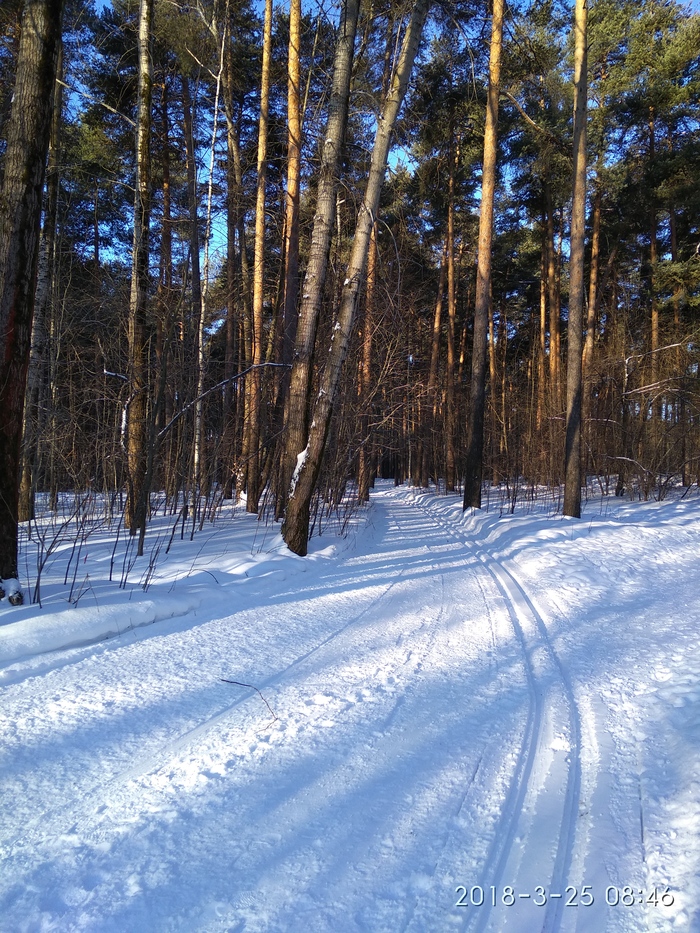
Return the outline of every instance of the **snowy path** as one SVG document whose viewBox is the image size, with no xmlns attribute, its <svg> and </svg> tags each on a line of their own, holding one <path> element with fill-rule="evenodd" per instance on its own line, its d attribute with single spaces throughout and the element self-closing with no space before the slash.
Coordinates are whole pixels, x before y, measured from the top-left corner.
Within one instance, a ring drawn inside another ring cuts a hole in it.
<svg viewBox="0 0 700 933">
<path fill-rule="evenodd" d="M 573 905 L 581 896 L 580 886 L 571 883 L 571 871 L 579 812 L 581 775 L 580 742 L 580 715 L 568 674 L 552 643 L 544 619 L 513 570 L 495 560 L 483 546 L 475 551 L 495 582 L 512 623 L 513 632 L 521 649 L 528 685 L 529 702 L 527 724 L 505 804 L 502 809 L 490 853 L 482 869 L 476 896 L 492 890 L 499 892 L 497 909 L 487 902 L 480 911 L 472 911 L 468 928 L 476 931 L 518 929 L 550 931 L 560 930 L 565 904 Z M 467 549 L 474 546 L 443 522 L 441 526 Z M 464 889 L 462 901 L 473 906 L 474 894 Z M 580 868 L 582 850 L 579 844 L 578 859 Z M 513 891 L 512 899 L 506 891 L 506 886 Z M 591 896 L 583 891 L 584 900 Z"/>
<path fill-rule="evenodd" d="M 538 589 L 500 538 L 451 520 L 445 501 L 385 488 L 376 493 L 367 526 L 348 548 L 325 560 L 297 562 L 253 581 L 254 589 L 222 588 L 195 612 L 93 647 L 13 664 L 0 695 L 0 800 L 0 931 L 232 931 L 270 933 L 439 933 L 443 931 L 549 933 L 691 929 L 687 912 L 614 908 L 605 904 L 605 887 L 634 881 L 624 866 L 651 860 L 644 838 L 641 784 L 622 785 L 615 774 L 621 756 L 610 735 L 610 709 L 586 688 L 591 673 L 570 652 L 574 631 L 563 642 L 555 598 Z M 223 680 L 255 685 L 259 693 Z"/>
</svg>

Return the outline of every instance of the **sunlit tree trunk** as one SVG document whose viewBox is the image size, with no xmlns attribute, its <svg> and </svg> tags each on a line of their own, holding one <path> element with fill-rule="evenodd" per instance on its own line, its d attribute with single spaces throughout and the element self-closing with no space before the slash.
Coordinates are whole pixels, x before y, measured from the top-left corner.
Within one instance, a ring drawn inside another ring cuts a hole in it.
<svg viewBox="0 0 700 933">
<path fill-rule="evenodd" d="M 195 343 L 193 350 L 198 377 L 202 365 L 203 312 L 202 285 L 200 262 L 200 230 L 199 219 L 197 174 L 193 125 L 193 105 L 189 78 L 184 74 L 181 79 L 183 111 L 183 125 L 185 141 L 187 184 L 187 197 L 189 220 L 189 230 L 192 318 Z M 193 463 L 192 486 L 193 508 L 196 501 L 200 479 L 201 425 L 195 411 L 195 421 L 193 435 Z M 198 378 L 194 392 L 198 392 L 200 379 Z"/>
<path fill-rule="evenodd" d="M 147 506 L 144 495 L 144 482 L 146 466 L 148 365 L 147 352 L 148 337 L 146 323 L 148 300 L 150 215 L 151 201 L 151 143 L 152 69 L 150 49 L 153 0 L 140 0 L 138 23 L 138 84 L 136 150 L 136 178 L 134 208 L 134 227 L 128 337 L 130 396 L 127 413 L 126 438 L 128 473 L 128 490 L 125 523 L 133 535 L 146 520 Z"/>
<path fill-rule="evenodd" d="M 546 195 L 546 220 L 547 266 L 546 270 L 549 317 L 550 343 L 549 354 L 549 380 L 551 407 L 551 414 L 560 415 L 563 405 L 561 383 L 560 296 L 557 279 L 557 253 L 555 243 L 554 209 L 550 190 L 547 186 Z"/>
<path fill-rule="evenodd" d="M 659 312 L 659 304 L 655 283 L 658 259 L 658 221 L 656 200 L 652 191 L 649 232 L 650 240 L 650 265 L 649 280 L 651 307 L 650 336 L 650 372 L 651 394 L 653 401 L 651 411 L 653 421 L 652 436 L 652 442 L 655 449 L 659 442 L 659 423 L 662 412 L 662 399 L 659 387 L 660 358 L 659 349 L 660 345 L 659 330 L 660 319 Z M 653 106 L 649 108 L 649 159 L 652 170 L 655 162 L 656 136 L 656 127 L 655 110 Z M 655 457 L 658 452 L 654 449 Z"/>
<path fill-rule="evenodd" d="M 359 399 L 362 411 L 361 424 L 361 443 L 358 462 L 358 497 L 361 502 L 368 502 L 371 478 L 371 446 L 369 442 L 369 432 L 370 416 L 367 410 L 368 401 L 367 397 L 371 390 L 372 380 L 372 351 L 373 345 L 374 311 L 376 296 L 377 254 L 376 224 L 372 231 L 368 260 L 367 283 L 365 292 L 364 313 L 362 324 L 362 352 L 359 370 Z"/>
<path fill-rule="evenodd" d="M 582 425 L 587 446 L 591 447 L 593 433 L 591 424 L 592 388 L 593 381 L 591 370 L 593 359 L 597 321 L 598 295 L 598 284 L 600 268 L 600 242 L 602 195 L 602 188 L 598 177 L 592 206 L 591 245 L 586 333 L 583 350 L 582 369 L 583 390 L 582 405 Z M 584 454 L 584 463 L 588 460 Z"/>
<path fill-rule="evenodd" d="M 422 485 L 427 486 L 429 482 L 431 459 L 434 459 L 434 436 L 438 410 L 438 375 L 440 340 L 442 324 L 442 317 L 443 295 L 445 289 L 446 273 L 446 251 L 443 250 L 438 282 L 438 288 L 433 319 L 427 405 L 428 410 L 426 435 L 424 439 L 423 448 Z"/>
<path fill-rule="evenodd" d="M 493 6 L 488 88 L 482 181 L 476 293 L 475 299 L 474 332 L 465 481 L 463 508 L 481 508 L 481 489 L 483 470 L 483 447 L 484 431 L 488 313 L 491 291 L 491 250 L 493 231 L 493 211 L 496 177 L 497 157 L 498 103 L 499 96 L 504 5 L 503 0 L 494 0 Z"/>
<path fill-rule="evenodd" d="M 246 248 L 243 195 L 243 175 L 238 126 L 234 104 L 232 68 L 232 45 L 230 41 L 224 44 L 223 96 L 227 129 L 227 229 L 228 233 L 227 274 L 228 289 L 227 310 L 226 378 L 234 376 L 234 344 L 237 335 L 239 344 L 238 357 L 243 369 L 248 369 L 252 364 L 252 315 L 250 273 Z M 241 379 L 234 388 L 228 383 L 225 398 L 225 451 L 227 472 L 226 493 L 229 497 L 233 492 L 237 422 L 242 412 L 244 426 L 241 452 L 235 479 L 239 491 L 245 486 L 247 471 L 247 445 L 249 437 L 246 427 L 249 398 L 245 382 Z M 237 320 L 237 310 L 241 305 L 243 312 L 242 321 Z M 235 396 L 237 403 L 234 421 L 233 403 Z M 236 290 L 240 279 L 240 300 Z"/>
<path fill-rule="evenodd" d="M 246 384 L 249 389 L 249 402 L 247 416 L 248 443 L 247 494 L 246 511 L 257 513 L 261 491 L 260 446 L 262 419 L 262 365 L 264 357 L 264 344 L 263 320 L 265 277 L 265 214 L 267 163 L 267 141 L 269 118 L 271 59 L 272 43 L 272 0 L 266 0 L 263 36 L 263 49 L 257 159 L 257 182 L 253 284 L 252 370 Z"/>
<path fill-rule="evenodd" d="M 447 246 L 447 356 L 445 378 L 445 487 L 446 492 L 454 491 L 456 479 L 456 426 L 455 371 L 456 305 L 455 244 L 454 222 L 455 212 L 455 169 L 456 157 L 454 135 L 451 131 L 449 162 L 448 187 Z"/>
<path fill-rule="evenodd" d="M 581 421 L 583 319 L 585 297 L 584 282 L 585 213 L 586 193 L 586 133 L 587 111 L 587 0 L 576 0 L 575 15 L 574 112 L 573 187 L 570 250 L 570 285 L 568 339 L 564 515 L 579 518 L 581 506 Z"/>
<path fill-rule="evenodd" d="M 288 67 L 288 135 L 284 281 L 284 325 L 282 363 L 290 363 L 296 330 L 299 271 L 299 220 L 301 153 L 301 105 L 300 82 L 301 0 L 290 0 Z"/>
<path fill-rule="evenodd" d="M 546 241 L 543 237 L 542 248 L 542 254 L 540 268 L 540 308 L 538 336 L 537 373 L 537 395 L 536 428 L 538 432 L 542 430 L 546 401 L 546 357 L 547 345 L 546 341 L 547 325 L 546 252 Z"/>
</svg>

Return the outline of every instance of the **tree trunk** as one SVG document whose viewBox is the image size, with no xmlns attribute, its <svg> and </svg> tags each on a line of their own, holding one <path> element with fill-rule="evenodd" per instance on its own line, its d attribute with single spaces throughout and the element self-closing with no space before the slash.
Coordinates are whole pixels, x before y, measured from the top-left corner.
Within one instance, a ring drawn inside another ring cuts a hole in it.
<svg viewBox="0 0 700 933">
<path fill-rule="evenodd" d="M 283 341 L 282 363 L 290 364 L 296 332 L 299 271 L 299 226 L 301 147 L 300 49 L 301 39 L 301 0 L 290 0 L 288 67 L 288 137 L 285 239 Z M 283 384 L 289 382 L 283 378 Z"/>
<path fill-rule="evenodd" d="M 227 219 L 228 241 L 227 266 L 227 337 L 226 354 L 227 378 L 233 375 L 235 331 L 239 332 L 239 359 L 242 369 L 248 369 L 252 364 L 251 320 L 252 316 L 250 278 L 246 247 L 243 198 L 243 174 L 238 129 L 234 114 L 232 67 L 232 45 L 230 41 L 224 46 L 224 69 L 223 74 L 224 108 L 227 126 Z M 226 439 L 225 447 L 226 467 L 229 477 L 225 485 L 227 495 L 231 495 L 233 491 L 237 422 L 243 410 L 243 448 L 247 443 L 248 435 L 245 426 L 249 398 L 245 382 L 241 379 L 234 389 L 228 384 L 225 399 Z M 244 486 L 247 470 L 245 449 L 242 449 L 236 477 L 237 490 Z M 239 302 L 243 309 L 242 326 L 237 327 L 236 312 Z M 240 274 L 240 303 L 234 287 L 238 274 Z M 237 401 L 234 421 L 234 397 Z M 238 253 L 234 250 L 237 237 Z"/>
<path fill-rule="evenodd" d="M 455 203 L 455 168 L 457 157 L 453 131 L 451 127 L 450 136 L 448 187 L 447 249 L 447 355 L 445 381 L 445 492 L 454 492 L 456 477 L 456 433 L 455 366 L 456 312 L 455 242 L 454 227 Z"/>
<path fill-rule="evenodd" d="M 272 35 L 272 0 L 266 0 L 263 36 L 263 50 L 257 159 L 257 182 L 253 284 L 253 298 L 252 371 L 246 385 L 249 391 L 248 424 L 247 512 L 257 513 L 261 491 L 260 448 L 262 413 L 262 364 L 264 356 L 263 335 L 263 320 L 265 277 L 265 259 L 264 255 L 266 182 L 267 172 L 267 137 L 268 133 Z"/>
<path fill-rule="evenodd" d="M 586 198 L 586 133 L 587 109 L 587 0 L 576 0 L 575 15 L 574 118 L 573 173 L 573 189 L 570 252 L 570 282 L 567 375 L 567 405 L 566 428 L 564 515 L 580 519 L 581 499 L 581 417 L 583 318 L 585 298 L 584 289 L 585 206 Z"/>
<path fill-rule="evenodd" d="M 493 230 L 493 209 L 496 177 L 498 109 L 504 5 L 503 0 L 494 0 L 493 9 L 489 72 L 489 84 L 486 117 L 479 236 L 473 348 L 465 483 L 463 507 L 481 508 L 481 489 L 483 470 L 483 454 L 488 316 L 491 290 L 491 250 Z"/>
<path fill-rule="evenodd" d="M 2 439 L 0 458 L 0 581 L 15 581 L 18 575 L 18 496 L 20 451 L 25 387 L 29 359 L 41 216 L 42 197 L 49 140 L 60 36 L 63 0 L 25 0 L 11 114 L 5 128 L 4 176 L 0 198 L 0 435 Z M 23 602 L 19 584 L 13 582 L 8 589 L 14 605 Z"/>
<path fill-rule="evenodd" d="M 190 252 L 192 319 L 194 327 L 195 343 L 193 350 L 196 370 L 194 390 L 196 399 L 201 393 L 202 372 L 203 366 L 202 351 L 204 315 L 200 261 L 200 247 L 197 174 L 193 128 L 193 105 L 188 76 L 183 75 L 181 79 L 183 110 L 183 125 L 185 138 Z M 198 492 L 201 481 L 201 448 L 202 444 L 201 415 L 201 403 L 195 405 L 195 415 L 193 435 L 192 486 L 192 506 L 194 512 L 198 499 Z"/>
<path fill-rule="evenodd" d="M 130 396 L 127 414 L 127 459 L 129 479 L 125 523 L 133 535 L 146 520 L 147 509 L 143 489 L 146 468 L 147 417 L 147 383 L 148 371 L 147 346 L 148 338 L 146 325 L 148 300 L 151 187 L 151 136 L 152 71 L 150 47 L 153 0 L 140 0 L 138 27 L 138 90 L 136 146 L 136 180 L 134 206 L 134 227 L 128 339 L 130 378 Z"/>
<path fill-rule="evenodd" d="M 435 430 L 439 405 L 438 378 L 440 339 L 442 327 L 442 308 L 446 277 L 446 246 L 443 253 L 440 267 L 431 341 L 431 354 L 428 384 L 428 429 L 429 433 L 424 440 L 424 465 L 423 469 L 424 479 L 424 486 L 428 486 L 431 467 L 435 470 Z"/>
<path fill-rule="evenodd" d="M 542 429 L 546 400 L 546 372 L 545 368 L 547 347 L 546 338 L 547 325 L 546 254 L 546 240 L 543 236 L 542 247 L 542 253 L 540 269 L 540 313 L 538 335 L 537 374 L 537 398 L 536 427 L 538 434 Z"/>
<path fill-rule="evenodd" d="M 587 448 L 591 449 L 593 432 L 591 426 L 592 388 L 593 381 L 591 371 L 595 341 L 595 335 L 597 320 L 598 292 L 598 283 L 600 267 L 600 241 L 602 193 L 599 171 L 592 209 L 591 255 L 590 264 L 588 303 L 585 340 L 583 349 L 582 368 L 583 391 L 582 406 L 582 424 Z M 589 459 L 584 454 L 584 463 Z"/>
<path fill-rule="evenodd" d="M 59 147 L 63 94 L 61 84 L 57 83 L 55 89 L 51 122 L 49 155 L 47 173 L 47 191 L 45 215 L 40 244 L 29 365 L 28 369 L 23 431 L 22 458 L 18 518 L 20 522 L 34 518 L 34 501 L 38 452 L 39 420 L 39 398 L 46 364 L 47 322 L 55 288 L 56 256 L 55 250 L 60 172 L 58 151 Z M 62 45 L 59 39 L 57 72 L 60 78 L 62 68 Z"/>
<path fill-rule="evenodd" d="M 560 296 L 557 279 L 557 254 L 555 244 L 554 209 L 552 201 L 551 190 L 547 186 L 546 193 L 547 280 L 547 288 L 549 312 L 550 343 L 549 364 L 549 373 L 551 408 L 550 415 L 559 415 L 563 407 L 561 388 L 561 349 L 560 326 L 561 311 L 560 306 Z"/>
<path fill-rule="evenodd" d="M 659 389 L 659 349 L 660 345 L 659 334 L 660 315 L 655 283 L 658 259 L 658 222 L 656 200 L 652 189 L 651 196 L 650 227 L 650 256 L 649 285 L 651 305 L 650 338 L 650 374 L 649 379 L 651 386 L 650 392 L 652 401 L 651 409 L 652 425 L 651 437 L 653 458 L 657 458 L 662 410 L 662 399 Z M 655 111 L 652 105 L 649 112 L 649 161 L 652 172 L 655 164 Z"/>
<path fill-rule="evenodd" d="M 283 498 L 279 512 L 283 511 L 297 457 L 305 447 L 308 427 L 308 403 L 310 390 L 312 358 L 325 286 L 333 227 L 341 152 L 347 123 L 350 84 L 356 31 L 360 4 L 359 0 L 345 0 L 336 44 L 332 88 L 318 186 L 316 209 L 295 343 L 288 402 L 285 417 L 285 445 L 279 495 Z"/>
<path fill-rule="evenodd" d="M 314 407 L 312 421 L 305 447 L 299 454 L 292 482 L 285 520 L 282 529 L 284 539 L 290 549 L 303 557 L 307 552 L 310 504 L 320 471 L 340 374 L 347 352 L 361 286 L 365 271 L 371 233 L 375 221 L 385 174 L 392 131 L 405 95 L 429 6 L 429 0 L 417 0 L 413 7 L 410 21 L 406 31 L 391 88 L 386 98 L 378 122 L 365 195 L 358 215 L 353 244 L 328 355 L 328 359 Z"/>
</svg>

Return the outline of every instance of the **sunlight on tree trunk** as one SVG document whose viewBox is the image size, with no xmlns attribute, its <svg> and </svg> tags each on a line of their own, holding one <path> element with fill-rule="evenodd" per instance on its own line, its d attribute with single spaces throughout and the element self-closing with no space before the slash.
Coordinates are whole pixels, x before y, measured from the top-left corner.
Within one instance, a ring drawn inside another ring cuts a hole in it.
<svg viewBox="0 0 700 933">
<path fill-rule="evenodd" d="M 138 80 L 136 158 L 136 180 L 134 204 L 134 226 L 128 340 L 129 346 L 130 392 L 126 422 L 126 443 L 129 480 L 125 523 L 132 535 L 146 522 L 147 504 L 144 498 L 144 481 L 146 468 L 148 367 L 148 338 L 146 324 L 148 304 L 151 191 L 151 143 L 152 67 L 150 46 L 151 40 L 152 0 L 140 0 L 138 23 Z"/>
<path fill-rule="evenodd" d="M 498 105 L 499 98 L 504 5 L 503 0 L 494 0 L 493 9 L 489 72 L 489 86 L 487 104 L 479 233 L 477 278 L 474 321 L 474 333 L 465 481 L 463 508 L 481 508 L 481 487 L 483 471 L 483 459 L 488 313 L 491 294 L 491 280 L 493 216 L 497 161 Z"/>
<path fill-rule="evenodd" d="M 255 239 L 253 281 L 253 316 L 252 355 L 253 369 L 246 384 L 249 391 L 249 402 L 247 414 L 248 446 L 247 496 L 246 511 L 257 514 L 261 491 L 260 446 L 262 419 L 262 364 L 264 356 L 264 339 L 263 322 L 265 275 L 265 210 L 267 167 L 267 139 L 269 120 L 272 31 L 272 0 L 266 0 L 263 34 L 263 50 L 257 160 L 257 186 L 255 224 Z"/>
<path fill-rule="evenodd" d="M 573 191 L 570 254 L 570 282 L 567 371 L 567 408 L 566 431 L 564 515 L 579 518 L 581 507 L 581 437 L 583 317 L 585 296 L 584 283 L 585 214 L 586 194 L 586 133 L 587 111 L 587 0 L 576 0 L 575 17 L 574 116 L 573 173 Z"/>
</svg>

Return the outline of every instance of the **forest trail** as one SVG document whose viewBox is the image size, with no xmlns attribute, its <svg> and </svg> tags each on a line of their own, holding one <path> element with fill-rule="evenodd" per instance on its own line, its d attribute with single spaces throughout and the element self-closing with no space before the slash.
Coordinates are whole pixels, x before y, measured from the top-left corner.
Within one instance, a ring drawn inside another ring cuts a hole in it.
<svg viewBox="0 0 700 933">
<path fill-rule="evenodd" d="M 650 911 L 612 909 L 606 902 L 606 886 L 623 884 L 622 852 L 644 845 L 636 785 L 621 793 L 601 699 L 590 698 L 575 670 L 553 605 L 533 590 L 514 554 L 508 523 L 474 528 L 450 518 L 451 500 L 411 494 L 385 485 L 376 490 L 364 527 L 324 559 L 298 561 L 268 574 L 262 564 L 251 599 L 233 585 L 211 605 L 77 653 L 56 652 L 22 676 L 17 665 L 2 692 L 0 793 L 5 804 L 0 829 L 0 911 L 2 932 L 44 927 L 56 930 L 319 931 L 518 933 L 647 929 Z M 654 912 L 654 929 L 665 930 L 672 913 Z"/>
</svg>

